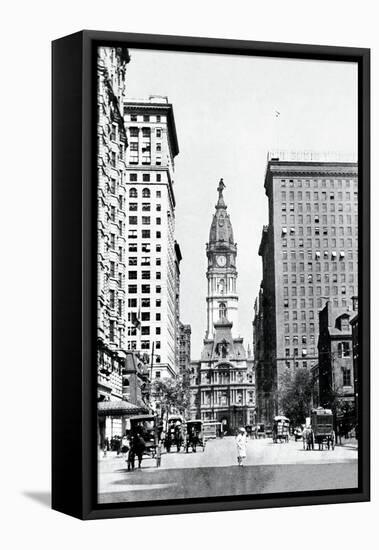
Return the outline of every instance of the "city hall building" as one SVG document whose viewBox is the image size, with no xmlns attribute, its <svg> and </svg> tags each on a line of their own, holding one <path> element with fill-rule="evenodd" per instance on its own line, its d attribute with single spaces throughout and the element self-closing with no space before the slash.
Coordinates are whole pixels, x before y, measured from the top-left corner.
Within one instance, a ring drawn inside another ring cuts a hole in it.
<svg viewBox="0 0 379 550">
<path fill-rule="evenodd" d="M 190 362 L 191 380 L 191 401 L 190 412 L 191 418 L 198 418 L 204 420 L 214 420 L 221 423 L 225 431 L 232 433 L 239 427 L 255 423 L 255 398 L 253 360 L 246 353 L 242 338 L 238 336 L 238 305 L 236 260 L 237 246 L 234 239 L 232 226 L 223 195 L 224 185 L 221 179 L 218 189 L 218 201 L 211 225 L 209 239 L 206 249 L 208 262 L 207 275 L 207 328 L 200 360 Z"/>
</svg>

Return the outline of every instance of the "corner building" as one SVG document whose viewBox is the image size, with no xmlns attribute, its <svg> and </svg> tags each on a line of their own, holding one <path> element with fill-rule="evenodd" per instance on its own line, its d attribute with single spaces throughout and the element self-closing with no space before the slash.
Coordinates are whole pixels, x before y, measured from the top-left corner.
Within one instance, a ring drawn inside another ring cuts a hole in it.
<svg viewBox="0 0 379 550">
<path fill-rule="evenodd" d="M 263 276 L 259 295 L 255 303 L 254 334 L 258 421 L 270 423 L 274 415 L 278 413 L 277 393 L 282 373 L 288 369 L 311 368 L 318 361 L 317 344 L 319 328 L 319 311 L 328 299 L 334 308 L 347 308 L 358 289 L 358 191 L 357 186 L 358 168 L 356 163 L 346 162 L 317 162 L 287 160 L 269 156 L 264 185 L 269 205 L 269 224 L 263 228 L 259 254 L 262 258 Z"/>
<path fill-rule="evenodd" d="M 237 271 L 236 266 L 237 245 L 234 241 L 233 230 L 223 195 L 224 184 L 221 179 L 218 188 L 218 201 L 211 225 L 209 239 L 206 249 L 208 264 L 207 275 L 208 289 L 206 301 L 207 307 L 207 329 L 200 361 L 193 361 L 190 365 L 190 383 L 191 399 L 190 412 L 191 418 L 199 418 L 203 420 L 215 420 L 222 423 L 224 431 L 232 434 L 238 427 L 255 423 L 255 391 L 253 361 L 247 356 L 243 343 L 243 338 L 235 336 L 238 319 Z"/>
<path fill-rule="evenodd" d="M 168 101 L 166 97 L 152 96 L 145 100 L 128 100 L 124 105 L 123 113 L 129 144 L 127 153 L 126 182 L 128 209 L 126 220 L 127 258 L 125 289 L 127 298 L 125 315 L 127 348 L 149 354 L 152 366 L 153 378 L 177 375 L 178 367 L 176 363 L 177 351 L 177 310 L 179 306 L 178 291 L 178 246 L 175 248 L 175 236 L 174 158 L 179 151 L 172 105 Z"/>
<path fill-rule="evenodd" d="M 126 67 L 129 62 L 129 51 L 124 48 L 99 47 L 97 62 L 97 108 L 98 112 L 97 131 L 98 140 L 97 163 L 98 176 L 97 197 L 97 363 L 98 401 L 122 400 L 122 369 L 125 359 L 125 322 L 123 316 L 125 308 L 125 291 L 124 287 L 125 269 L 125 179 L 126 153 L 128 142 L 122 114 L 126 93 Z M 107 418 L 107 433 L 110 437 L 121 433 L 121 419 Z"/>
</svg>

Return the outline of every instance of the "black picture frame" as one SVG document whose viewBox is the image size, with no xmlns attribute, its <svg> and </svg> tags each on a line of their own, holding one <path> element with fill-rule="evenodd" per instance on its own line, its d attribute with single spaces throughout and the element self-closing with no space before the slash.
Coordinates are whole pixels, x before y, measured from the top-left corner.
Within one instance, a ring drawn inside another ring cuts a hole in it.
<svg viewBox="0 0 379 550">
<path fill-rule="evenodd" d="M 54 41 L 52 45 L 53 143 L 52 147 L 53 165 L 52 171 L 53 189 L 52 206 L 53 216 L 52 315 L 53 319 L 52 338 L 52 509 L 83 519 L 91 519 L 212 511 L 369 501 L 370 495 L 370 200 L 370 49 L 277 43 L 94 31 L 86 30 Z M 95 92 L 96 88 L 95 54 L 98 45 L 121 46 L 137 48 L 252 56 L 342 61 L 358 63 L 359 140 L 358 159 L 359 200 L 359 237 L 360 361 L 360 406 L 359 485 L 357 489 L 215 498 L 97 505 L 96 398 L 96 357 L 95 353 L 96 327 L 96 108 Z"/>
</svg>

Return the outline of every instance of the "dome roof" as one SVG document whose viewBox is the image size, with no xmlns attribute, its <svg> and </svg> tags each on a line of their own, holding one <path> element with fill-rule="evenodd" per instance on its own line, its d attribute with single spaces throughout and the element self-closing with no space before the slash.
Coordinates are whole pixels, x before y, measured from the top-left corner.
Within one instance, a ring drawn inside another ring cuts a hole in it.
<svg viewBox="0 0 379 550">
<path fill-rule="evenodd" d="M 229 216 L 227 212 L 227 207 L 224 201 L 223 192 L 225 186 L 221 178 L 217 189 L 219 194 L 218 201 L 216 205 L 216 211 L 213 218 L 210 230 L 209 241 L 210 244 L 234 244 L 233 230 Z"/>
</svg>

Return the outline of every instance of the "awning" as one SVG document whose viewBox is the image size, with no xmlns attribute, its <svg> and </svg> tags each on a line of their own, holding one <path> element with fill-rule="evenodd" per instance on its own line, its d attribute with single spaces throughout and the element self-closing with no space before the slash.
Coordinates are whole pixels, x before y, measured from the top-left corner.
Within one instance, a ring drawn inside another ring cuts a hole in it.
<svg viewBox="0 0 379 550">
<path fill-rule="evenodd" d="M 105 401 L 98 402 L 98 416 L 123 416 L 128 417 L 139 414 L 144 414 L 149 412 L 147 406 L 138 406 L 123 400 L 111 400 Z"/>
</svg>

